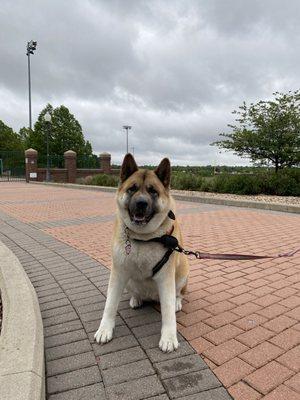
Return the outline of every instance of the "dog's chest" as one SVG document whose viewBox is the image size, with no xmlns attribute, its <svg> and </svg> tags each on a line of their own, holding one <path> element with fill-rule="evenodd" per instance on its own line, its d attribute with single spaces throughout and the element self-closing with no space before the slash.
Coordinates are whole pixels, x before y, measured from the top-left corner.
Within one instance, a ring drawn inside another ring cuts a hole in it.
<svg viewBox="0 0 300 400">
<path fill-rule="evenodd" d="M 123 241 L 113 248 L 114 263 L 125 269 L 128 274 L 135 280 L 141 280 L 149 278 L 152 276 L 152 270 L 155 265 L 161 260 L 166 250 L 165 250 L 161 244 L 157 243 L 149 243 L 138 242 L 134 240 L 130 240 L 130 244 Z"/>
</svg>

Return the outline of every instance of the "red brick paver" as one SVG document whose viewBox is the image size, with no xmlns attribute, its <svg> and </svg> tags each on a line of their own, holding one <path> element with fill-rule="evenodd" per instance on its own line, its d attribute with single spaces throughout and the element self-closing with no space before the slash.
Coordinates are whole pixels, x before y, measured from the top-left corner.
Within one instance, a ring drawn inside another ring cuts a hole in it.
<svg viewBox="0 0 300 400">
<path fill-rule="evenodd" d="M 273 400 L 300 398 L 299 352 L 300 336 L 300 255 L 290 258 L 279 258 L 270 260 L 244 261 L 192 260 L 188 291 L 182 311 L 178 316 L 178 329 L 204 358 L 235 399 L 242 400 L 260 399 Z M 60 240 L 83 251 L 110 268 L 111 262 L 110 242 L 115 208 L 114 194 L 14 183 L 0 183 L 0 210 L 26 223 L 31 223 Z M 196 203 L 178 202 L 177 216 L 182 228 L 185 247 L 212 252 L 275 254 L 298 247 L 300 239 L 300 217 L 296 215 L 229 207 L 204 206 Z"/>
</svg>

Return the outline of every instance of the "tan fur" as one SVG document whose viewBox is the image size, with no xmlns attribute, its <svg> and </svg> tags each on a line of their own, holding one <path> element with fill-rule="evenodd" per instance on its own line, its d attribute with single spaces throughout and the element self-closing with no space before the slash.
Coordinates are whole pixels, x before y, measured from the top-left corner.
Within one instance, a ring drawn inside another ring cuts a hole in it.
<svg viewBox="0 0 300 400">
<path fill-rule="evenodd" d="M 112 245 L 113 262 L 106 304 L 102 320 L 99 328 L 95 335 L 97 342 L 105 343 L 111 339 L 116 311 L 122 293 L 125 286 L 131 295 L 130 305 L 134 308 L 140 305 L 145 300 L 161 301 L 162 321 L 162 334 L 159 346 L 163 351 L 174 351 L 178 346 L 176 334 L 176 322 L 175 311 L 181 310 L 181 302 L 182 296 L 186 290 L 189 267 L 187 258 L 183 253 L 174 252 L 169 260 L 157 274 L 152 279 L 152 269 L 163 256 L 166 250 L 161 244 L 152 242 L 144 243 L 138 242 L 133 239 L 146 240 L 163 235 L 173 230 L 172 235 L 178 239 L 180 245 L 183 246 L 182 237 L 177 219 L 173 221 L 167 216 L 170 209 L 176 214 L 175 204 L 169 192 L 169 187 L 164 186 L 169 179 L 165 172 L 160 170 L 157 172 L 141 169 L 136 171 L 123 182 L 118 189 L 116 197 L 118 208 L 114 227 Z M 142 195 L 150 200 L 148 188 L 153 187 L 159 194 L 155 204 L 157 211 L 148 223 L 141 226 L 133 223 L 130 218 L 128 210 L 129 196 L 127 190 L 135 184 L 138 188 L 131 198 Z M 131 246 L 130 254 L 125 253 L 126 240 L 130 240 Z M 133 157 L 130 163 L 134 162 Z"/>
</svg>

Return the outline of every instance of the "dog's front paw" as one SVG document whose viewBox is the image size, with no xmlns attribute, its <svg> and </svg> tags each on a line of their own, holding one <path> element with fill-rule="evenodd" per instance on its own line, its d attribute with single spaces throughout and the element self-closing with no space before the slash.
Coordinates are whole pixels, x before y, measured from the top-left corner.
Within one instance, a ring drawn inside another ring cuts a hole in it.
<svg viewBox="0 0 300 400">
<path fill-rule="evenodd" d="M 170 333 L 172 334 L 165 334 L 163 333 L 160 340 L 159 344 L 159 348 L 164 352 L 171 352 L 177 349 L 179 345 L 178 342 L 176 334 Z"/>
<path fill-rule="evenodd" d="M 94 340 L 95 339 L 97 343 L 106 343 L 110 341 L 112 339 L 113 335 L 113 327 L 105 326 L 101 326 L 101 324 L 94 336 Z"/>
</svg>

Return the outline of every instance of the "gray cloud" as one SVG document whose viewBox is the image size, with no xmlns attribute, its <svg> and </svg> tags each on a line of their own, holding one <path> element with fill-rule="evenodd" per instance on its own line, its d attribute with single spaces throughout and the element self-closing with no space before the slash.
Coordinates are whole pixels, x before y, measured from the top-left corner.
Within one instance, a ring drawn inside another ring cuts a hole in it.
<svg viewBox="0 0 300 400">
<path fill-rule="evenodd" d="M 241 0 L 138 1 L 128 0 L 94 1 L 65 0 L 39 1 L 3 0 L 0 11 L 1 58 L 0 69 L 0 118 L 17 130 L 27 124 L 27 95 L 26 42 L 31 39 L 39 41 L 36 53 L 32 58 L 33 112 L 35 118 L 48 101 L 55 105 L 65 104 L 82 124 L 85 135 L 92 143 L 95 152 L 110 151 L 115 162 L 121 161 L 125 146 L 125 136 L 121 128 L 124 123 L 131 124 L 130 145 L 134 147 L 139 163 L 155 162 L 166 155 L 179 164 L 246 163 L 229 153 L 225 155 L 209 145 L 232 120 L 231 111 L 239 106 L 243 100 L 252 101 L 270 97 L 274 90 L 284 91 L 299 88 L 299 27 L 300 2 L 292 0 L 285 4 L 276 0 L 253 1 Z"/>
</svg>

